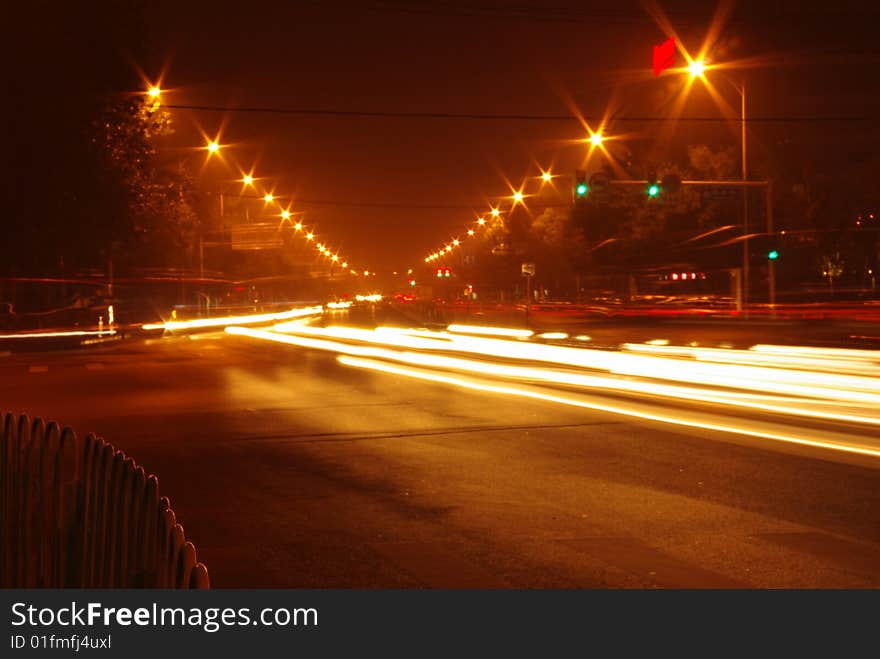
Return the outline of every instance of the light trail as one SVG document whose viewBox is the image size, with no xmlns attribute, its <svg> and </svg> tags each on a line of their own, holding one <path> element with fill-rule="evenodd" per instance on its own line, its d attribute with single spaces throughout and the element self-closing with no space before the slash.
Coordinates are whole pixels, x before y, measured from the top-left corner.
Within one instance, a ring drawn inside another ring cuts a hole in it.
<svg viewBox="0 0 880 659">
<path fill-rule="evenodd" d="M 92 331 L 86 330 L 67 330 L 65 331 L 33 332 L 26 332 L 7 334 L 0 334 L 0 339 L 33 339 L 63 337 L 90 336 L 109 336 L 118 333 L 114 330 L 96 330 Z"/>
<path fill-rule="evenodd" d="M 739 363 L 717 364 L 690 362 L 679 359 L 660 359 L 656 356 L 641 355 L 575 347 L 508 341 L 478 337 L 460 337 L 452 334 L 427 330 L 405 330 L 393 328 L 380 328 L 376 331 L 394 332 L 412 336 L 442 338 L 450 340 L 448 349 L 510 359 L 537 361 L 609 371 L 621 375 L 687 382 L 691 384 L 766 391 L 770 393 L 821 398 L 844 399 L 854 403 L 880 405 L 880 397 L 877 379 L 872 377 L 853 376 L 779 368 L 770 369 L 743 365 Z M 662 351 L 667 346 L 644 346 L 645 349 Z M 749 359 L 749 351 L 741 351 L 745 360 Z"/>
<path fill-rule="evenodd" d="M 675 385 L 610 376 L 498 364 L 486 361 L 379 348 L 375 344 L 420 350 L 448 350 L 448 342 L 401 335 L 391 327 L 374 330 L 346 327 L 319 328 L 290 323 L 276 326 L 287 333 L 234 327 L 227 328 L 227 333 L 242 335 L 309 348 L 356 356 L 400 362 L 422 367 L 438 368 L 482 375 L 544 382 L 553 385 L 563 385 L 672 399 L 684 402 L 696 401 L 758 411 L 837 422 L 867 425 L 880 425 L 880 417 L 872 410 L 838 411 L 825 409 L 839 404 L 836 400 L 823 401 L 801 398 L 786 398 L 754 392 L 745 392 Z M 355 345 L 337 340 L 368 342 L 368 345 Z"/>
<path fill-rule="evenodd" d="M 322 306 L 313 306 L 311 307 L 297 308 L 282 312 L 220 317 L 212 317 L 181 321 L 168 321 L 161 323 L 151 323 L 140 326 L 145 330 L 151 330 L 162 329 L 166 331 L 171 331 L 235 325 L 258 324 L 267 323 L 320 314 L 324 311 Z"/>
<path fill-rule="evenodd" d="M 880 377 L 880 362 L 874 363 L 880 356 L 875 354 L 873 360 L 866 357 L 851 356 L 840 354 L 832 354 L 792 352 L 756 351 L 753 347 L 749 351 L 719 348 L 698 348 L 683 346 L 659 346 L 640 344 L 623 344 L 622 349 L 629 352 L 647 353 L 669 357 L 688 358 L 706 362 L 729 363 L 775 368 L 789 368 L 861 375 L 872 377 Z"/>
<path fill-rule="evenodd" d="M 452 333 L 459 333 L 510 337 L 521 338 L 527 338 L 533 335 L 532 331 L 524 329 L 506 328 L 486 326 L 477 326 L 453 324 L 448 326 L 448 331 Z"/>
<path fill-rule="evenodd" d="M 695 417 L 665 415 L 637 410 L 630 406 L 625 407 L 598 403 L 516 387 L 485 384 L 453 376 L 426 372 L 373 360 L 347 356 L 338 356 L 340 363 L 354 367 L 372 370 L 496 394 L 524 397 L 553 403 L 611 413 L 656 422 L 771 440 L 814 448 L 839 451 L 880 459 L 880 449 L 849 443 L 844 439 L 838 442 L 800 437 L 783 433 L 764 430 L 757 426 L 742 423 L 724 424 L 702 421 Z"/>
<path fill-rule="evenodd" d="M 862 405 L 880 406 L 877 378 L 781 368 L 767 368 L 736 363 L 717 364 L 601 350 L 462 335 L 454 333 L 384 327 L 371 330 L 339 326 L 323 328 L 287 324 L 275 326 L 276 331 L 322 336 L 416 349 L 456 351 L 506 359 L 537 361 L 559 365 L 609 371 L 618 375 L 688 383 L 692 385 L 765 392 L 770 394 L 842 401 Z M 649 346 L 653 350 L 663 350 L 668 346 Z M 749 351 L 742 351 L 744 359 L 749 359 Z M 428 339 L 427 344 L 413 339 Z"/>
</svg>

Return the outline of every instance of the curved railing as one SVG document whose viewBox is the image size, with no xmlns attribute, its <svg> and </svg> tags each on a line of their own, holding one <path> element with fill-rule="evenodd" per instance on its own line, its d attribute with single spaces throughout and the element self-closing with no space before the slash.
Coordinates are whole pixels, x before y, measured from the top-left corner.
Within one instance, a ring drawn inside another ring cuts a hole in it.
<svg viewBox="0 0 880 659">
<path fill-rule="evenodd" d="M 196 560 L 195 545 L 185 540 L 183 528 L 177 521 L 166 497 L 159 496 L 158 481 L 120 450 L 90 433 L 81 441 L 70 428 L 60 428 L 57 423 L 7 413 L 1 417 L 0 460 L 0 586 L 6 588 L 209 588 L 208 569 Z"/>
</svg>

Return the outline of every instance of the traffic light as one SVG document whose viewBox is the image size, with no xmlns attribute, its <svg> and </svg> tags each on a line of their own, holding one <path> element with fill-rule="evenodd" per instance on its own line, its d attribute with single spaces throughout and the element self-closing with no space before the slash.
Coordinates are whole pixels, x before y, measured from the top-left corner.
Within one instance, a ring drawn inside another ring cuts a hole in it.
<svg viewBox="0 0 880 659">
<path fill-rule="evenodd" d="M 575 184 L 574 191 L 576 199 L 580 199 L 585 198 L 589 190 L 589 185 L 588 187 L 586 172 L 582 170 L 576 170 L 575 175 Z"/>
<path fill-rule="evenodd" d="M 647 186 L 646 191 L 649 197 L 655 197 L 659 195 L 661 189 L 657 177 L 656 173 L 653 172 L 648 175 L 647 180 Z"/>
<path fill-rule="evenodd" d="M 449 278 L 451 275 L 451 271 L 448 267 L 446 268 L 437 268 L 435 272 L 437 278 Z"/>
<path fill-rule="evenodd" d="M 774 261 L 778 259 L 780 255 L 777 249 L 772 249 L 767 253 L 767 257 L 769 261 Z"/>
</svg>

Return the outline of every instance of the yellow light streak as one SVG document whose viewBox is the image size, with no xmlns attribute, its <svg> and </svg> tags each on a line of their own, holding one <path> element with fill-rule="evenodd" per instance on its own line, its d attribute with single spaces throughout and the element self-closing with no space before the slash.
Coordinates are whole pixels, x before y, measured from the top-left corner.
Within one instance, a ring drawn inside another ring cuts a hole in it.
<svg viewBox="0 0 880 659">
<path fill-rule="evenodd" d="M 548 344 L 543 344 L 441 333 L 424 330 L 395 330 L 415 336 L 433 336 L 450 339 L 450 345 L 445 349 L 512 359 L 529 360 L 602 370 L 622 375 L 684 382 L 753 391 L 761 390 L 776 394 L 845 401 L 859 404 L 880 405 L 876 378 L 801 371 L 781 368 L 771 369 L 735 364 L 715 364 L 694 362 L 678 359 L 661 359 L 651 356 Z M 662 350 L 665 346 L 640 346 L 644 349 Z"/>
<path fill-rule="evenodd" d="M 162 323 L 151 323 L 140 326 L 145 330 L 153 330 L 162 329 L 166 331 L 172 331 L 225 326 L 235 324 L 251 324 L 272 322 L 318 314 L 322 313 L 322 307 L 318 306 L 297 308 L 282 312 L 232 316 L 202 318 L 183 321 L 169 321 Z"/>
<path fill-rule="evenodd" d="M 369 359 L 345 356 L 338 356 L 338 361 L 345 365 L 373 370 L 497 394 L 524 397 L 555 403 L 675 425 L 767 439 L 814 448 L 828 449 L 867 456 L 874 458 L 880 457 L 880 450 L 871 447 L 811 439 L 775 432 L 763 431 L 754 426 L 703 422 L 692 417 L 664 415 L 639 411 L 632 408 L 591 402 L 558 395 L 545 394 L 537 391 L 521 388 L 483 384 L 457 377 L 426 372 L 413 369 L 400 367 Z"/>
<path fill-rule="evenodd" d="M 815 402 L 802 399 L 786 399 L 749 392 L 727 391 L 696 387 L 664 384 L 648 381 L 638 381 L 606 375 L 535 368 L 530 366 L 513 366 L 433 354 L 405 352 L 375 347 L 375 344 L 419 350 L 456 350 L 455 343 L 471 338 L 449 334 L 426 332 L 409 332 L 400 328 L 382 327 L 373 330 L 342 326 L 335 326 L 324 328 L 307 326 L 300 323 L 284 323 L 275 326 L 272 331 L 227 328 L 230 333 L 247 333 L 255 337 L 305 347 L 347 354 L 402 362 L 422 367 L 431 367 L 490 376 L 519 379 L 613 391 L 629 394 L 646 395 L 688 402 L 696 401 L 788 415 L 867 425 L 880 425 L 880 418 L 875 414 L 867 415 L 823 410 L 816 407 Z M 339 340 L 364 342 L 374 344 L 366 346 L 339 342 Z M 480 339 L 484 342 L 503 342 L 494 339 Z M 489 354 L 481 350 L 481 356 Z"/>
<path fill-rule="evenodd" d="M 526 338 L 534 335 L 531 330 L 524 329 L 482 326 L 456 324 L 452 324 L 447 327 L 449 332 L 469 334 L 476 334 L 522 338 Z"/>
<path fill-rule="evenodd" d="M 0 334 L 0 339 L 23 339 L 61 337 L 88 336 L 104 336 L 116 334 L 116 330 L 97 330 L 93 331 L 83 330 L 65 330 L 63 331 L 35 332 L 24 332 L 18 333 Z"/>
<path fill-rule="evenodd" d="M 538 338 L 555 340 L 564 339 L 568 338 L 569 334 L 562 332 L 546 332 L 538 335 L 537 334 Z"/>
</svg>

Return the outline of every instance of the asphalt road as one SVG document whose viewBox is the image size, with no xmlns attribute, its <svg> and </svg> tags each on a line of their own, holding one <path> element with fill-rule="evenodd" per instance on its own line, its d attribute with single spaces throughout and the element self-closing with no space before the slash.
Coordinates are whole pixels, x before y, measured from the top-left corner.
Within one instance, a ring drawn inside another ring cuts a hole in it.
<svg viewBox="0 0 880 659">
<path fill-rule="evenodd" d="M 80 431 L 100 433 L 156 475 L 216 587 L 546 588 L 663 587 L 853 588 L 880 586 L 880 464 L 875 460 L 660 423 L 478 391 L 344 366 L 332 354 L 284 345 L 260 344 L 218 332 L 187 337 L 126 341 L 82 350 L 0 356 L 0 408 L 55 419 Z"/>
</svg>

